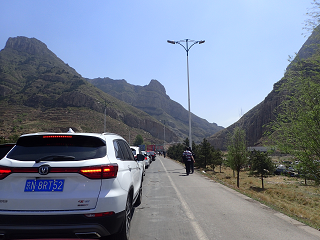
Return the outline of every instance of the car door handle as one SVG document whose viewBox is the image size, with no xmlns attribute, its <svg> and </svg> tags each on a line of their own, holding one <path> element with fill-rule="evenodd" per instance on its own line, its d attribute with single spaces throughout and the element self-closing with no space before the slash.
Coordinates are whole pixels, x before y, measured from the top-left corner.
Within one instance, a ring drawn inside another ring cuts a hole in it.
<svg viewBox="0 0 320 240">
<path fill-rule="evenodd" d="M 130 165 L 128 165 L 128 166 L 129 171 L 133 170 L 132 169 Z"/>
</svg>

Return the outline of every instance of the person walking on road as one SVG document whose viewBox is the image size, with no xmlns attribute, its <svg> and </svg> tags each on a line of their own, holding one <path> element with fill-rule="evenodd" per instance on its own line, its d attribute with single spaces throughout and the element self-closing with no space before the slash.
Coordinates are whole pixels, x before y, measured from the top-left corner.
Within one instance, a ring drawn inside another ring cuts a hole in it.
<svg viewBox="0 0 320 240">
<path fill-rule="evenodd" d="M 190 168 L 192 163 L 194 163 L 194 159 L 190 148 L 188 146 L 185 151 L 183 153 L 183 158 L 186 168 L 186 175 L 189 175 L 191 169 Z"/>
</svg>

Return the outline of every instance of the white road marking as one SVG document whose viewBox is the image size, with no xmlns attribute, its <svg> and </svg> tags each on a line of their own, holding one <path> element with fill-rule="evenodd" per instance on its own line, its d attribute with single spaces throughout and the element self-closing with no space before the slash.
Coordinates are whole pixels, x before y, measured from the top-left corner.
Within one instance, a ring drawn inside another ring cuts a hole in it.
<svg viewBox="0 0 320 240">
<path fill-rule="evenodd" d="M 177 188 L 164 165 L 160 158 L 159 159 L 170 181 L 172 186 L 176 192 L 176 193 L 187 216 L 190 220 L 192 226 L 199 240 L 209 240 L 205 233 L 202 229 L 201 227 L 195 219 L 195 217 L 190 209 L 188 205 Z"/>
</svg>

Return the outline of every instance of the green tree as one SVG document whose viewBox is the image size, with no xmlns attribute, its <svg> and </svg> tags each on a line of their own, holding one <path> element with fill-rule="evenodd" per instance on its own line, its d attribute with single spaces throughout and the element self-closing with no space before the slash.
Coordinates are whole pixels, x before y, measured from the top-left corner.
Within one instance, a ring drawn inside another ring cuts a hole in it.
<svg viewBox="0 0 320 240">
<path fill-rule="evenodd" d="M 219 170 L 221 174 L 221 167 L 223 163 L 223 155 L 220 149 L 216 149 L 215 151 L 214 149 L 213 159 L 212 168 L 214 171 L 215 166 L 220 166 L 220 170 Z"/>
<path fill-rule="evenodd" d="M 269 175 L 272 175 L 274 171 L 274 165 L 271 159 L 268 155 L 268 153 L 266 153 L 254 150 L 250 155 L 250 160 L 251 164 L 250 173 L 255 176 L 261 177 L 262 189 L 264 189 L 264 180 L 263 178 Z"/>
<path fill-rule="evenodd" d="M 320 1 L 318 0 L 312 0 L 313 8 L 310 8 L 308 12 L 307 11 L 307 16 L 309 17 L 305 22 L 305 24 L 304 29 L 308 31 L 309 32 L 313 31 L 315 29 L 319 26 L 320 22 Z"/>
<path fill-rule="evenodd" d="M 206 138 L 204 138 L 202 142 L 199 144 L 197 154 L 197 158 L 196 165 L 203 168 L 206 168 L 208 164 L 212 162 L 213 156 L 213 148 L 209 142 L 208 142 Z"/>
<path fill-rule="evenodd" d="M 144 141 L 142 136 L 139 134 L 138 134 L 135 139 L 133 145 L 136 146 L 142 145 L 143 141 Z"/>
<path fill-rule="evenodd" d="M 179 160 L 177 161 L 182 161 L 182 158 L 183 152 L 185 149 L 185 145 L 180 143 L 173 145 L 168 148 L 167 152 L 167 156 L 172 159 Z"/>
<path fill-rule="evenodd" d="M 186 146 L 184 147 L 189 147 L 189 138 L 187 137 L 183 142 L 183 144 Z M 193 151 L 196 147 L 196 145 L 194 141 L 192 141 L 192 149 Z"/>
<path fill-rule="evenodd" d="M 228 164 L 231 168 L 233 170 L 237 172 L 237 186 L 239 189 L 240 171 L 242 167 L 244 167 L 247 162 L 248 153 L 246 143 L 246 135 L 244 130 L 239 127 L 235 127 L 232 135 L 229 135 L 229 142 L 227 147 L 228 151 L 227 157 L 228 163 Z"/>
<path fill-rule="evenodd" d="M 269 125 L 269 139 L 276 147 L 282 151 L 290 154 L 300 161 L 300 165 L 304 172 L 305 176 L 313 176 L 318 184 L 320 181 L 320 164 L 318 160 L 320 159 L 320 85 L 319 81 L 320 77 L 320 57 L 316 56 L 311 59 L 305 60 L 295 60 L 291 68 L 286 74 L 279 89 L 284 98 L 276 112 L 276 120 Z"/>
<path fill-rule="evenodd" d="M 307 179 L 310 178 L 311 178 L 311 176 L 308 172 L 306 168 L 302 163 L 299 163 L 295 165 L 295 170 L 297 170 L 298 171 L 300 176 L 304 178 L 305 185 L 307 185 Z"/>
</svg>

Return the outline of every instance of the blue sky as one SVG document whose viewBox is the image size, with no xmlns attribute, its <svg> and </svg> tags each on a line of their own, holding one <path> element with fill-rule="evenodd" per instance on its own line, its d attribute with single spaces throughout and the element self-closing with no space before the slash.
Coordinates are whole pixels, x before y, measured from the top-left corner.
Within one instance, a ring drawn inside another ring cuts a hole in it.
<svg viewBox="0 0 320 240">
<path fill-rule="evenodd" d="M 191 94 L 191 111 L 198 116 L 223 127 L 227 127 L 238 120 L 240 116 L 247 112 L 262 101 L 272 89 L 274 84 L 282 78 L 288 63 L 288 55 L 293 56 L 301 47 L 306 40 L 303 28 L 308 10 L 312 7 L 311 0 L 200 0 L 196 1 L 184 0 L 62 0 L 12 0 L 10 1 L 0 1 L 0 49 L 4 49 L 7 38 L 19 36 L 34 37 L 41 41 L 62 60 L 86 78 L 109 77 L 113 79 L 125 79 L 129 84 L 145 86 L 154 78 L 163 84 L 169 97 L 187 109 L 188 104 L 187 85 L 186 52 L 181 46 L 168 44 L 166 40 L 206 40 L 204 44 L 193 46 L 189 53 L 190 86 Z"/>
</svg>

